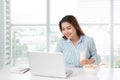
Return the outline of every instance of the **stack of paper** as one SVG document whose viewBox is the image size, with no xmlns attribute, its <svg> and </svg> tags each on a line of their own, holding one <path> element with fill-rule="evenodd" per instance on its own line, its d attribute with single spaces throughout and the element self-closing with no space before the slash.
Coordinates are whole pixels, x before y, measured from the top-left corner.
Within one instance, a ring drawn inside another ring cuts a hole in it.
<svg viewBox="0 0 120 80">
<path fill-rule="evenodd" d="M 31 69 L 27 67 L 14 67 L 9 71 L 13 73 L 23 74 L 29 71 Z"/>
</svg>

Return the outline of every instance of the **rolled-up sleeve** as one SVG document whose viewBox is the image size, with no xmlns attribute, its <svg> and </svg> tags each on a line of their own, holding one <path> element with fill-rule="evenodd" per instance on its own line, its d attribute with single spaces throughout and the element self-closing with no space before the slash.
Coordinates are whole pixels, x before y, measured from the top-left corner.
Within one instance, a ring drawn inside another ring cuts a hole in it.
<svg viewBox="0 0 120 80">
<path fill-rule="evenodd" d="M 89 45 L 89 49 L 90 57 L 94 59 L 95 60 L 94 64 L 99 64 L 100 62 L 100 58 L 98 54 L 97 53 L 96 45 L 95 45 L 93 37 L 92 39 L 91 37 Z"/>
</svg>

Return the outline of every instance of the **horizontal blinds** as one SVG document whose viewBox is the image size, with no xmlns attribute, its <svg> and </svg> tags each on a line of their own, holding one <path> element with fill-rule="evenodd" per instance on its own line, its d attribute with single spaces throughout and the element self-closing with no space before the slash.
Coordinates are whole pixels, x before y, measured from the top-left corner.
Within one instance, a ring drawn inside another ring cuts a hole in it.
<svg viewBox="0 0 120 80">
<path fill-rule="evenodd" d="M 4 0 L 0 0 L 0 68 L 1 70 L 4 66 Z"/>
<path fill-rule="evenodd" d="M 6 0 L 5 3 L 5 65 L 7 65 L 11 63 L 11 29 L 10 16 L 10 0 Z"/>
</svg>

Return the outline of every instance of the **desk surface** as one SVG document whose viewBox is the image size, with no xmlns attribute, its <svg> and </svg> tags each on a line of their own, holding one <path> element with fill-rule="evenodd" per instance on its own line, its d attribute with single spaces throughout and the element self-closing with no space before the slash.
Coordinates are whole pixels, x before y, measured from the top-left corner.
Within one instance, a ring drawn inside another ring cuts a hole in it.
<svg viewBox="0 0 120 80">
<path fill-rule="evenodd" d="M 86 73 L 82 68 L 73 68 L 73 70 L 72 68 L 73 72 L 67 79 L 55 78 L 44 77 L 36 76 L 32 76 L 30 73 L 30 71 L 24 74 L 20 74 L 12 73 L 8 70 L 10 69 L 4 69 L 0 70 L 0 80 L 120 80 L 120 67 L 119 69 L 113 68 L 114 69 L 105 68 L 101 68 L 97 74 L 95 75 Z"/>
</svg>

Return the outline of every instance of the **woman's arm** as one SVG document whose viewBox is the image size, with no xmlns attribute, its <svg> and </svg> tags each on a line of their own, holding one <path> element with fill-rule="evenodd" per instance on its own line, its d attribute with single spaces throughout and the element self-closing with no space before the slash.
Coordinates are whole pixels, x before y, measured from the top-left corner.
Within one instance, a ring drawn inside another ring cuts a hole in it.
<svg viewBox="0 0 120 80">
<path fill-rule="evenodd" d="M 100 56 L 97 54 L 97 51 L 95 43 L 93 38 L 91 38 L 88 46 L 89 46 L 90 59 L 89 57 L 90 62 L 92 62 L 94 64 L 99 64 L 101 60 Z"/>
<path fill-rule="evenodd" d="M 56 49 L 55 47 L 55 52 L 61 52 L 62 53 L 63 52 L 62 45 L 62 39 L 59 39 L 57 42 Z"/>
<path fill-rule="evenodd" d="M 88 48 L 90 56 L 89 58 L 81 61 L 80 63 L 81 65 L 92 64 L 99 64 L 101 60 L 97 53 L 96 47 L 94 42 L 93 38 L 89 38 L 88 43 Z"/>
</svg>

